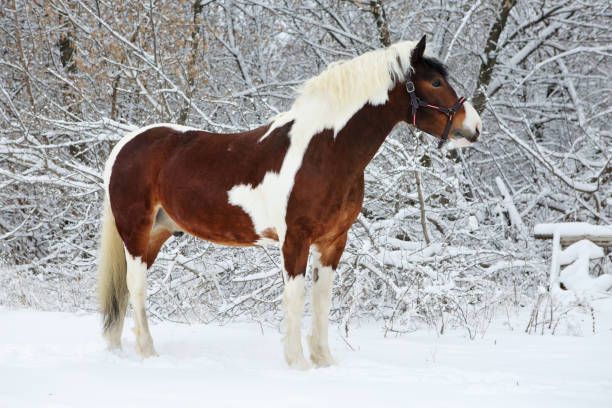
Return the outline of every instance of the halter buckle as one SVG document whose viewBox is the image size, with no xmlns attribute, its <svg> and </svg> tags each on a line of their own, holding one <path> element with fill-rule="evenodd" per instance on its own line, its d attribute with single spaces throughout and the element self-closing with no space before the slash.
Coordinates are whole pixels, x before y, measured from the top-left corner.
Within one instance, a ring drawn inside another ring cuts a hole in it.
<svg viewBox="0 0 612 408">
<path fill-rule="evenodd" d="M 406 84 L 406 88 L 407 92 L 411 93 L 415 92 L 415 87 L 413 82 L 411 81 L 407 81 Z"/>
</svg>

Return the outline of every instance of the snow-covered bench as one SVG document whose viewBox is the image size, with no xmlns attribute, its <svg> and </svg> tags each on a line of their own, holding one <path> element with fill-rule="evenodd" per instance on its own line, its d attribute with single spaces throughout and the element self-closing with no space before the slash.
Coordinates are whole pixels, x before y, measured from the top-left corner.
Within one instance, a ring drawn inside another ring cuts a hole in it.
<svg viewBox="0 0 612 408">
<path fill-rule="evenodd" d="M 555 224 L 537 224 L 534 229 L 534 235 L 536 239 L 552 239 L 552 256 L 550 274 L 550 289 L 557 288 L 562 284 L 566 288 L 579 291 L 588 290 L 609 290 L 612 286 L 612 275 L 604 274 L 592 280 L 588 274 L 589 263 L 590 259 L 597 259 L 605 256 L 602 248 L 612 248 L 612 226 L 596 225 L 585 223 L 557 223 Z M 570 265 L 563 270 L 563 276 L 561 282 L 559 271 L 561 265 Z M 567 247 L 564 251 L 561 247 Z"/>
<path fill-rule="evenodd" d="M 534 229 L 534 235 L 536 239 L 554 239 L 555 232 L 559 232 L 560 246 L 565 247 L 581 240 L 586 239 L 602 247 L 612 247 L 612 226 L 598 225 L 592 225 L 587 223 L 577 222 L 575 223 L 555 223 L 537 224 Z"/>
</svg>

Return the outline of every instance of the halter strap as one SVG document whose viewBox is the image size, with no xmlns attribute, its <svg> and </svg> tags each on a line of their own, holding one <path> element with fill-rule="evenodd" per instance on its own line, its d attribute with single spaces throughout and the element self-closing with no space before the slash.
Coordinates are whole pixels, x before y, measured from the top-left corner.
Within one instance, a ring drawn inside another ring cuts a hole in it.
<svg viewBox="0 0 612 408">
<path fill-rule="evenodd" d="M 406 89 L 411 98 L 412 123 L 416 128 L 416 113 L 420 106 L 436 110 L 448 116 L 448 118 L 444 132 L 438 145 L 439 150 L 447 140 L 451 125 L 457 110 L 462 106 L 466 99 L 464 97 L 460 97 L 452 108 L 447 108 L 430 104 L 417 97 L 414 83 L 411 81 L 406 81 Z"/>
</svg>

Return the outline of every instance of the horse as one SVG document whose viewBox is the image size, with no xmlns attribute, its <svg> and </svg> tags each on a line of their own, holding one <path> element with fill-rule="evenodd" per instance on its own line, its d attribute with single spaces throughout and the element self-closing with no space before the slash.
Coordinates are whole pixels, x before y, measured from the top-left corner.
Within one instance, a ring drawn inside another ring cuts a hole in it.
<svg viewBox="0 0 612 408">
<path fill-rule="evenodd" d="M 347 233 L 361 210 L 364 194 L 364 170 L 396 123 L 406 122 L 425 132 L 459 147 L 468 146 L 479 139 L 482 127 L 481 118 L 465 98 L 459 98 L 449 83 L 446 66 L 425 51 L 426 36 L 419 41 L 406 41 L 365 53 L 353 59 L 330 64 L 325 70 L 302 85 L 291 108 L 261 127 L 241 133 L 219 134 L 173 124 L 157 124 L 145 127 L 124 136 L 112 150 L 104 169 L 104 203 L 99 261 L 99 297 L 104 336 L 110 348 L 119 348 L 128 299 L 133 308 L 137 351 L 143 358 L 156 355 L 145 312 L 146 272 L 154 262 L 162 245 L 170 236 L 185 233 L 219 244 L 234 246 L 255 246 L 273 243 L 279 245 L 284 285 L 282 303 L 285 315 L 284 357 L 289 366 L 304 369 L 311 367 L 304 356 L 301 337 L 301 321 L 305 303 L 305 274 L 310 252 L 312 263 L 312 332 L 307 338 L 312 363 L 319 367 L 335 364 L 328 345 L 328 321 L 334 275 L 347 241 Z"/>
</svg>

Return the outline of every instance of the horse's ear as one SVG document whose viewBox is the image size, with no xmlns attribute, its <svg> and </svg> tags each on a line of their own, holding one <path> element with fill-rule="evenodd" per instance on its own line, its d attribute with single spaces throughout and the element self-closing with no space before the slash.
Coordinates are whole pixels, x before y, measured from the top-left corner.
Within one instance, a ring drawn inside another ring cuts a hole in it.
<svg viewBox="0 0 612 408">
<path fill-rule="evenodd" d="M 417 44 L 414 49 L 411 56 L 411 65 L 414 67 L 423 56 L 425 50 L 426 44 L 426 36 L 425 34 Z"/>
</svg>

